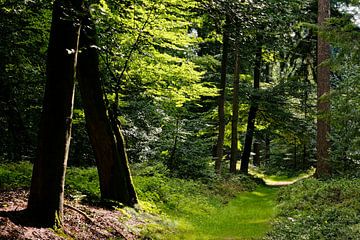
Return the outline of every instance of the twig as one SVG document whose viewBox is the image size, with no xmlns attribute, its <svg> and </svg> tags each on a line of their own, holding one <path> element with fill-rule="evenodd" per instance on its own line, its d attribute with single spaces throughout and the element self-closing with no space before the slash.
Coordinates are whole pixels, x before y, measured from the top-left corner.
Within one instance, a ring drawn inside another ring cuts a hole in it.
<svg viewBox="0 0 360 240">
<path fill-rule="evenodd" d="M 64 206 L 72 210 L 77 212 L 85 217 L 85 219 L 89 221 L 92 224 L 98 226 L 87 214 L 79 209 L 67 204 L 64 204 Z"/>
</svg>

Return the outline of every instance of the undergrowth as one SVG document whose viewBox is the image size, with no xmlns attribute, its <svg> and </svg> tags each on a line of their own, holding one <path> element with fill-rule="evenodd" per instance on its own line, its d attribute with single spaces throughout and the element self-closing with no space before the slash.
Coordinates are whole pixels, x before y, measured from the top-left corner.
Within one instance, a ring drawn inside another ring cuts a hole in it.
<svg viewBox="0 0 360 240">
<path fill-rule="evenodd" d="M 267 240 L 310 239 L 343 240 L 360 239 L 360 180 L 352 179 L 341 179 L 325 181 L 321 181 L 313 179 L 308 179 L 283 189 L 278 193 L 279 209 L 278 217 L 273 229 L 267 236 Z"/>
<path fill-rule="evenodd" d="M 152 239 L 167 239 L 168 237 L 176 235 L 176 231 L 186 231 L 191 227 L 188 222 L 189 218 L 195 218 L 206 215 L 222 207 L 240 192 L 254 190 L 258 184 L 252 177 L 242 175 L 230 176 L 220 178 L 215 176 L 212 178 L 197 180 L 174 178 L 169 176 L 167 169 L 161 165 L 135 167 L 133 170 L 133 179 L 136 191 L 139 198 L 139 206 L 136 210 L 128 208 L 118 209 L 125 214 L 145 219 L 146 224 L 134 230 L 145 238 Z M 79 201 L 94 202 L 98 203 L 100 200 L 100 193 L 97 170 L 93 167 L 89 168 L 79 168 L 69 167 L 66 174 L 65 191 L 65 196 L 69 199 Z M 32 164 L 26 162 L 16 163 L 0 164 L 0 190 L 7 190 L 19 188 L 29 188 L 31 179 Z"/>
</svg>

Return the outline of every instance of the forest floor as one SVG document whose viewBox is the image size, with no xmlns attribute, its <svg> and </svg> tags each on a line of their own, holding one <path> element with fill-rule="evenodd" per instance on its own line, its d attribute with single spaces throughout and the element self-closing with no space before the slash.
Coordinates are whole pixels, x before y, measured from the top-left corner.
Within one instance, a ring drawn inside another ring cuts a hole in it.
<svg viewBox="0 0 360 240">
<path fill-rule="evenodd" d="M 0 192 L 0 239 L 52 239 L 56 240 L 65 239 L 139 239 L 143 238 L 141 232 L 148 223 L 162 225 L 162 219 L 148 213 L 136 211 L 107 209 L 67 201 L 67 207 L 65 207 L 64 222 L 64 226 L 63 230 L 54 230 L 50 228 L 39 228 L 26 223 L 22 210 L 26 209 L 26 202 L 28 193 L 24 190 Z M 275 213 L 275 203 L 274 199 L 277 191 L 276 187 L 261 186 L 256 189 L 256 191 L 240 193 L 232 200 L 221 208 L 217 208 L 205 215 L 191 215 L 181 218 L 173 219 L 175 225 L 180 228 L 173 232 L 166 232 L 157 236 L 161 239 L 260 239 L 270 228 L 270 221 Z"/>
<path fill-rule="evenodd" d="M 134 180 L 139 192 L 140 204 L 135 208 L 115 208 L 107 209 L 99 207 L 96 203 L 89 204 L 71 196 L 74 191 L 67 192 L 66 204 L 64 210 L 64 228 L 56 230 L 49 228 L 39 228 L 30 224 L 24 213 L 27 204 L 29 179 L 31 175 L 31 166 L 27 163 L 7 164 L 0 166 L 0 239 L 27 239 L 31 240 L 40 239 L 129 239 L 246 239 L 261 239 L 271 227 L 270 223 L 276 212 L 275 202 L 276 194 L 279 188 L 273 186 L 282 186 L 290 184 L 296 180 L 305 176 L 301 176 L 296 179 L 289 179 L 285 177 L 263 176 L 268 185 L 261 185 L 248 192 L 240 187 L 237 182 L 230 183 L 226 182 L 209 186 L 193 181 L 154 176 L 148 177 L 135 176 Z M 78 190 L 88 189 L 84 192 L 98 189 L 95 168 L 79 169 L 69 169 L 67 189 L 76 185 Z"/>
<path fill-rule="evenodd" d="M 27 221 L 23 211 L 26 207 L 27 203 L 28 191 L 22 190 L 4 191 L 0 192 L 0 239 L 18 239 L 37 240 L 50 239 L 54 240 L 67 239 L 81 239 L 85 240 L 96 239 L 138 239 L 139 227 L 145 224 L 149 217 L 136 214 L 131 215 L 128 211 L 114 211 L 114 209 L 106 209 L 88 205 L 81 204 L 74 201 L 66 201 L 66 205 L 64 209 L 64 228 L 60 230 L 56 230 L 49 228 L 38 228 Z"/>
</svg>

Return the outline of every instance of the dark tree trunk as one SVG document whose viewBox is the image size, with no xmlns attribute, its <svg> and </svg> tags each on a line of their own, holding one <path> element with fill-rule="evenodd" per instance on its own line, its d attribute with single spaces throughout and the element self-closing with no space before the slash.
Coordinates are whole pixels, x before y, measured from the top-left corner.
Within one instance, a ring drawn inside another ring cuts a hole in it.
<svg viewBox="0 0 360 240">
<path fill-rule="evenodd" d="M 270 160 L 270 144 L 271 142 L 269 137 L 267 136 L 266 135 L 265 142 L 265 148 L 264 159 L 267 164 Z"/>
<path fill-rule="evenodd" d="M 251 100 L 251 104 L 248 116 L 247 129 L 246 133 L 243 153 L 241 159 L 241 165 L 240 172 L 246 174 L 248 174 L 249 161 L 254 132 L 255 130 L 255 122 L 256 116 L 258 109 L 258 96 L 254 95 Z M 262 53 L 262 49 L 260 41 L 258 41 L 259 46 L 256 51 L 256 54 L 254 70 L 254 85 L 253 87 L 256 92 L 260 87 L 260 77 L 261 67 Z"/>
<path fill-rule="evenodd" d="M 317 123 L 317 164 L 316 175 L 318 178 L 327 177 L 331 175 L 331 170 L 329 162 L 329 158 L 330 142 L 328 136 L 330 129 L 329 119 L 330 109 L 330 100 L 321 98 L 325 95 L 329 94 L 330 90 L 330 71 L 329 66 L 323 65 L 326 60 L 330 58 L 330 48 L 329 44 L 324 41 L 320 36 L 318 36 L 317 55 L 317 100 L 318 98 L 317 105 L 318 114 Z M 318 22 L 319 26 L 323 25 L 326 19 L 330 17 L 330 0 L 318 0 Z"/>
<path fill-rule="evenodd" d="M 125 142 L 115 115 L 110 111 L 108 112 L 104 101 L 99 69 L 99 56 L 96 47 L 96 30 L 89 13 L 88 13 L 82 22 L 84 26 L 80 38 L 80 48 L 81 52 L 78 58 L 78 77 L 81 95 L 85 112 L 86 124 L 90 139 L 95 155 L 99 175 L 101 195 L 103 199 L 115 200 L 127 205 L 131 206 L 137 203 L 137 197 L 132 183 L 125 146 Z M 109 117 L 108 113 L 113 114 Z"/>
<path fill-rule="evenodd" d="M 28 202 L 28 208 L 30 215 L 31 213 L 42 226 L 62 226 L 63 212 L 64 182 L 71 136 L 72 115 L 74 96 L 74 83 L 76 72 L 76 61 L 77 57 L 80 27 L 74 9 L 79 9 L 79 2 L 65 0 L 63 1 L 55 1 L 53 9 L 53 16 L 48 50 L 47 73 L 47 78 L 41 119 L 39 136 L 38 155 L 34 163 L 30 194 Z"/>
<path fill-rule="evenodd" d="M 260 160 L 261 162 L 260 158 L 261 160 L 260 155 L 260 145 L 258 141 L 254 141 L 253 146 L 255 156 L 254 154 L 253 159 L 253 164 L 258 167 L 260 166 Z"/>
<path fill-rule="evenodd" d="M 176 157 L 177 147 L 179 131 L 179 119 L 176 119 L 176 123 L 174 137 L 174 141 L 170 156 L 168 162 L 168 168 L 171 170 L 175 170 L 176 165 Z"/>
<path fill-rule="evenodd" d="M 223 44 L 221 68 L 220 90 L 220 94 L 218 100 L 218 104 L 219 126 L 219 130 L 217 142 L 216 147 L 216 155 L 214 156 L 215 164 L 215 169 L 216 173 L 221 174 L 221 168 L 223 156 L 223 149 L 225 133 L 225 94 L 226 86 L 227 64 L 228 60 L 229 42 L 229 32 L 230 17 L 226 15 L 226 20 L 225 25 L 223 31 Z"/>
<path fill-rule="evenodd" d="M 238 130 L 237 132 L 239 113 L 239 84 L 240 70 L 240 66 L 239 53 L 238 46 L 234 46 L 236 47 L 236 52 L 235 54 L 236 56 L 234 74 L 233 92 L 232 113 L 232 128 L 231 149 L 230 170 L 231 174 L 236 172 L 236 168 L 238 153 Z"/>
</svg>

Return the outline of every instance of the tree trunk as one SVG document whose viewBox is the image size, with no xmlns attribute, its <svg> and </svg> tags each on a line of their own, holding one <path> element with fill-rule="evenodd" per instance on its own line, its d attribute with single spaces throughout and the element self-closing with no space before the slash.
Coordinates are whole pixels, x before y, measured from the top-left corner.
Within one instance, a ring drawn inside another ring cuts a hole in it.
<svg viewBox="0 0 360 240">
<path fill-rule="evenodd" d="M 320 36 L 318 36 L 317 57 L 317 108 L 318 112 L 317 123 L 317 141 L 316 145 L 317 149 L 317 164 L 316 175 L 318 178 L 327 177 L 331 175 L 331 170 L 329 162 L 329 158 L 330 142 L 328 136 L 330 129 L 329 119 L 330 109 L 330 100 L 322 98 L 330 93 L 330 71 L 329 66 L 323 65 L 324 61 L 330 58 L 330 48 L 329 44 L 324 41 Z M 318 22 L 319 26 L 323 25 L 326 19 L 330 17 L 330 0 L 318 0 Z"/>
<path fill-rule="evenodd" d="M 270 160 L 270 144 L 271 142 L 269 136 L 268 138 L 268 134 L 265 138 L 265 148 L 264 159 L 267 164 Z"/>
<path fill-rule="evenodd" d="M 170 156 L 168 162 L 168 168 L 172 171 L 174 171 L 176 167 L 176 163 L 177 147 L 178 143 L 179 127 L 179 120 L 180 119 L 176 118 L 176 123 L 174 135 L 174 141 Z"/>
<path fill-rule="evenodd" d="M 226 15 L 226 21 L 223 32 L 223 46 L 221 68 L 220 90 L 220 94 L 218 100 L 218 104 L 219 126 L 219 130 L 217 142 L 216 147 L 216 155 L 214 156 L 215 164 L 215 170 L 217 174 L 221 174 L 221 168 L 223 156 L 223 149 L 225 133 L 225 94 L 226 86 L 227 64 L 228 60 L 229 42 L 229 32 L 230 17 Z"/>
<path fill-rule="evenodd" d="M 253 146 L 255 156 L 254 154 L 253 159 L 253 164 L 258 167 L 260 166 L 260 145 L 258 141 L 254 141 Z"/>
<path fill-rule="evenodd" d="M 240 66 L 239 53 L 238 46 L 234 46 L 236 47 L 236 56 L 234 74 L 233 92 L 232 113 L 232 128 L 231 149 L 230 170 L 231 174 L 236 172 L 236 168 L 238 153 L 238 133 L 237 126 L 238 128 L 239 108 L 239 84 L 240 70 Z"/>
<path fill-rule="evenodd" d="M 77 21 L 74 9 L 79 9 L 80 2 L 66 0 L 62 1 L 55 1 L 53 9 L 53 16 L 48 50 L 47 71 L 47 78 L 41 119 L 39 136 L 38 155 L 34 163 L 30 194 L 28 202 L 28 208 L 29 212 L 41 225 L 50 227 L 62 225 L 63 213 L 64 182 L 70 143 L 71 133 L 73 104 L 74 100 L 74 83 L 76 72 L 76 61 L 78 52 L 78 48 L 80 25 Z"/>
<path fill-rule="evenodd" d="M 245 173 L 243 174 L 248 174 L 249 161 L 254 132 L 255 130 L 255 122 L 256 114 L 258 110 L 258 96 L 255 95 L 251 100 L 251 104 L 248 117 L 247 128 L 243 153 L 241 159 L 241 165 L 240 172 Z M 259 90 L 260 86 L 260 74 L 261 70 L 262 50 L 261 43 L 259 40 L 258 43 L 259 45 L 256 51 L 256 54 L 254 70 L 254 85 L 253 87 L 255 91 Z"/>
<path fill-rule="evenodd" d="M 83 28 L 80 39 L 80 46 L 81 52 L 78 59 L 78 77 L 81 95 L 85 112 L 86 124 L 89 136 L 95 155 L 99 175 L 101 195 L 103 199 L 115 200 L 127 205 L 131 206 L 137 203 L 137 197 L 132 183 L 125 146 L 125 142 L 120 129 L 115 115 L 109 116 L 112 112 L 107 111 L 103 96 L 99 68 L 99 56 L 96 47 L 96 32 L 95 27 L 91 19 L 90 13 L 87 13 L 83 21 Z"/>
</svg>

